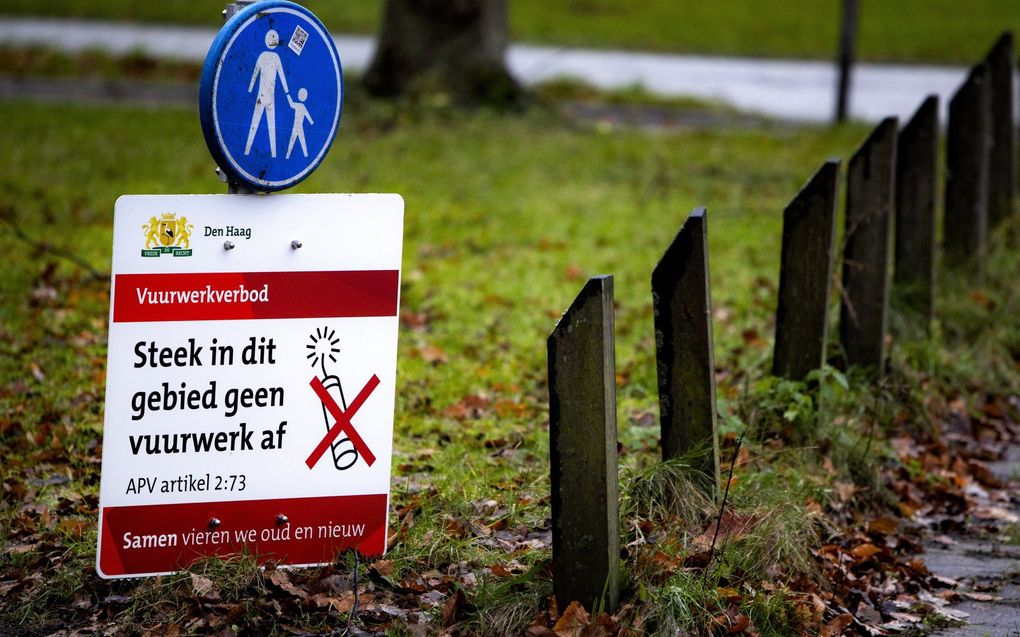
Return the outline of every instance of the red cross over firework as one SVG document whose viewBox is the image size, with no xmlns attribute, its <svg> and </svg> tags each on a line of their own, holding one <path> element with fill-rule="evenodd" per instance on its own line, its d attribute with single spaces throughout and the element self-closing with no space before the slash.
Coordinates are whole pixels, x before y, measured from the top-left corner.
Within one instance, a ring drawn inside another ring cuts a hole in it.
<svg viewBox="0 0 1020 637">
<path fill-rule="evenodd" d="M 347 435 L 357 451 L 370 467 L 377 459 L 353 426 L 351 420 L 380 382 L 377 376 L 373 375 L 345 411 L 341 409 L 329 394 L 318 377 L 314 377 L 309 384 L 329 413 L 336 419 L 336 423 L 332 426 L 307 459 L 306 464 L 310 470 L 314 467 L 341 432 Z"/>
</svg>

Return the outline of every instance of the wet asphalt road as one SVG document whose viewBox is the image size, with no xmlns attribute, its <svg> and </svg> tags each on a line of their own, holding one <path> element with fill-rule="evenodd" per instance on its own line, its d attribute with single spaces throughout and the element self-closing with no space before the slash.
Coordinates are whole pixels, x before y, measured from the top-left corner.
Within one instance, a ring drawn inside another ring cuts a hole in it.
<svg viewBox="0 0 1020 637">
<path fill-rule="evenodd" d="M 828 62 L 715 57 L 565 48 L 513 44 L 508 55 L 511 71 L 527 85 L 555 78 L 572 77 L 606 89 L 640 86 L 659 95 L 693 97 L 725 103 L 745 111 L 792 122 L 827 122 L 832 118 L 836 78 L 835 65 Z M 209 28 L 47 19 L 0 18 L 0 43 L 42 45 L 70 52 L 102 48 L 118 55 L 141 50 L 153 55 L 201 62 L 216 32 L 215 16 L 211 16 Z M 929 93 L 941 95 L 944 121 L 946 104 L 965 77 L 965 68 L 947 67 L 860 64 L 854 74 L 851 113 L 854 118 L 872 123 L 892 114 L 906 120 Z M 334 35 L 345 69 L 358 70 L 366 68 L 374 49 L 373 37 Z"/>
</svg>

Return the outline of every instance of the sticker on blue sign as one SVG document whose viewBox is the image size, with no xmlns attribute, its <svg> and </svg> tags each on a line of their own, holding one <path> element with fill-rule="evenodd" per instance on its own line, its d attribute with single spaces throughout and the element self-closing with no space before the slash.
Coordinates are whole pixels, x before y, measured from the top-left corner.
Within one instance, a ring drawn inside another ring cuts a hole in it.
<svg viewBox="0 0 1020 637">
<path fill-rule="evenodd" d="M 341 116 L 344 90 L 341 60 L 329 32 L 313 13 L 299 5 L 282 0 L 265 0 L 251 5 L 234 15 L 217 35 L 207 56 L 200 85 L 200 113 L 203 132 L 211 154 L 230 181 L 258 191 L 278 191 L 294 186 L 312 173 L 323 160 L 335 137 Z"/>
</svg>

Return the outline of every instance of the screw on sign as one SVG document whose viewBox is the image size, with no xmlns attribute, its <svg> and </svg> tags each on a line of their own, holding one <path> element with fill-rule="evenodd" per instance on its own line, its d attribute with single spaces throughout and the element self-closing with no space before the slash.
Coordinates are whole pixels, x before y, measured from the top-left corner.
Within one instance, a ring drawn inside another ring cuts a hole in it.
<svg viewBox="0 0 1020 637">
<path fill-rule="evenodd" d="M 200 88 L 200 113 L 203 132 L 210 151 L 229 181 L 253 190 L 276 191 L 294 186 L 305 178 L 320 164 L 335 138 L 341 115 L 344 89 L 341 63 L 333 40 L 321 22 L 305 7 L 283 0 L 265 0 L 248 6 L 231 17 L 213 42 L 204 65 Z"/>
</svg>

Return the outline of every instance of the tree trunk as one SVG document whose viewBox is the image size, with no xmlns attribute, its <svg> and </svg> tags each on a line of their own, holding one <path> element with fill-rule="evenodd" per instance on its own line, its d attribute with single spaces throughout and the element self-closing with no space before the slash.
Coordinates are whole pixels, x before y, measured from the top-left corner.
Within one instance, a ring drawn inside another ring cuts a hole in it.
<svg viewBox="0 0 1020 637">
<path fill-rule="evenodd" d="M 387 0 L 377 52 L 363 80 L 367 89 L 372 95 L 391 97 L 419 91 L 445 91 L 460 103 L 474 104 L 483 103 L 505 104 L 517 102 L 521 95 L 520 87 L 508 71 L 505 60 L 508 39 L 507 28 L 507 0 Z"/>
</svg>

